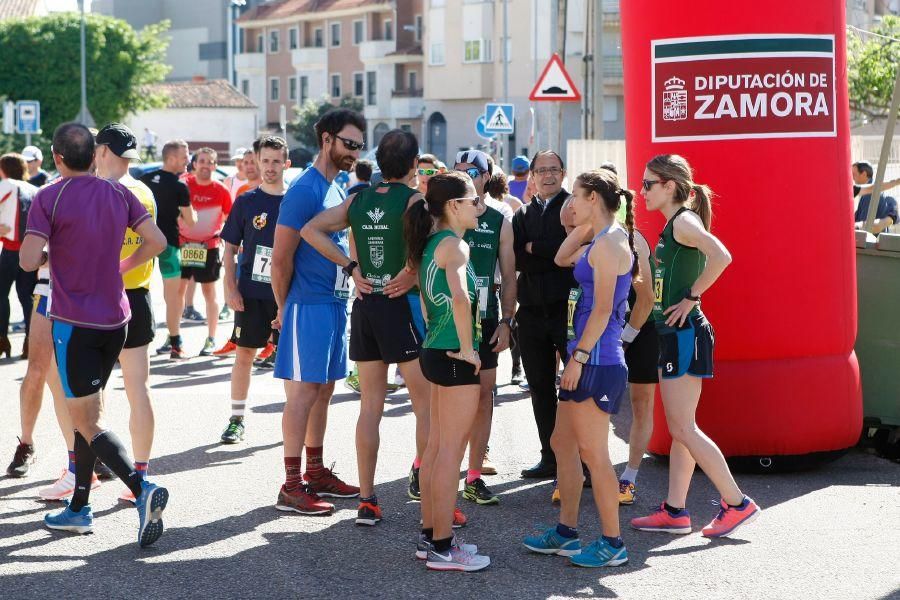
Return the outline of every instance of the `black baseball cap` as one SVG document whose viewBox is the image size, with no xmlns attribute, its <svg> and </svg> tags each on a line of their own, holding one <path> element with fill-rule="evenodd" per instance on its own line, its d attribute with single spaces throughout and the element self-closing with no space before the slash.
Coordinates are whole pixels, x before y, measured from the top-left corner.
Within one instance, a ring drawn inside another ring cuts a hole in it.
<svg viewBox="0 0 900 600">
<path fill-rule="evenodd" d="M 95 141 L 97 145 L 107 145 L 113 153 L 120 157 L 130 159 L 140 159 L 137 149 L 137 141 L 135 136 L 131 129 L 120 123 L 110 123 L 104 127 L 97 133 Z"/>
</svg>

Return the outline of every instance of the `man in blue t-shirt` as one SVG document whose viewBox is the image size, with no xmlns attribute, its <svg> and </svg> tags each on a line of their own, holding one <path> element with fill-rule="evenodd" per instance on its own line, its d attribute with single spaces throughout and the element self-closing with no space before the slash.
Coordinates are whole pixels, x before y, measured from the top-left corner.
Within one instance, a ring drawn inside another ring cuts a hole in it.
<svg viewBox="0 0 900 600">
<path fill-rule="evenodd" d="M 867 218 L 871 197 L 872 180 L 874 173 L 873 166 L 866 161 L 858 161 L 851 166 L 851 173 L 854 184 L 853 189 L 854 197 L 865 191 L 870 191 L 860 197 L 855 211 L 854 220 L 856 229 L 864 229 Z M 890 227 L 898 222 L 898 204 L 895 198 L 880 193 L 872 232 L 877 235 L 884 231 L 891 232 Z M 885 191 L 900 184 L 900 178 L 892 181 L 885 181 L 882 186 L 881 191 Z"/>
<path fill-rule="evenodd" d="M 225 244 L 225 274 L 224 283 L 226 302 L 236 311 L 235 324 L 236 358 L 232 369 L 231 388 L 231 416 L 228 425 L 221 436 L 221 442 L 232 444 L 240 442 L 245 434 L 244 418 L 253 361 L 258 349 L 266 346 L 272 333 L 272 322 L 277 316 L 277 307 L 271 285 L 272 251 L 280 206 L 285 193 L 284 172 L 290 165 L 287 142 L 278 136 L 266 136 L 259 141 L 259 150 L 254 157 L 263 181 L 259 186 L 237 197 L 221 234 Z M 234 262 L 237 255 L 239 263 L 237 270 Z"/>
<path fill-rule="evenodd" d="M 285 380 L 286 403 L 283 416 L 285 480 L 278 497 L 276 509 L 304 514 L 330 514 L 335 507 L 318 496 L 357 497 L 360 488 L 345 484 L 323 465 L 322 452 L 328 408 L 336 381 L 347 376 L 347 344 L 346 331 L 350 276 L 300 238 L 300 229 L 317 214 L 344 201 L 344 193 L 333 181 L 338 172 L 350 169 L 364 146 L 365 119 L 357 112 L 347 109 L 334 109 L 322 116 L 314 127 L 320 151 L 313 165 L 291 184 L 282 202 L 275 234 L 272 268 L 272 287 L 278 308 L 274 326 L 281 330 L 275 368 L 275 377 Z M 346 230 L 332 234 L 332 240 L 345 251 L 349 251 Z M 299 459 L 306 446 L 306 467 L 304 472 Z"/>
</svg>

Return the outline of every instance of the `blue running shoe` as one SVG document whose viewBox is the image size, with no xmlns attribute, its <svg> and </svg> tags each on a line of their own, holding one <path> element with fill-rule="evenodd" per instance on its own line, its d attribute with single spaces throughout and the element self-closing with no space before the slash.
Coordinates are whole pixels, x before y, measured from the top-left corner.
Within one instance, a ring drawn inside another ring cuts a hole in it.
<svg viewBox="0 0 900 600">
<path fill-rule="evenodd" d="M 624 564 L 628 561 L 627 551 L 624 545 L 620 548 L 615 548 L 602 538 L 584 547 L 579 555 L 569 557 L 573 565 L 584 567 L 594 567 L 617 566 Z"/>
<path fill-rule="evenodd" d="M 163 532 L 163 525 L 162 514 L 167 504 L 169 495 L 167 489 L 148 482 L 144 480 L 141 484 L 142 491 L 135 504 L 139 515 L 139 522 L 138 541 L 140 546 L 144 547 L 152 544 L 160 538 Z"/>
<path fill-rule="evenodd" d="M 91 507 L 88 505 L 83 506 L 81 510 L 77 512 L 70 509 L 68 500 L 64 500 L 64 508 L 45 515 L 44 520 L 46 526 L 51 529 L 66 531 L 82 534 L 90 533 L 92 531 L 93 517 Z"/>
<path fill-rule="evenodd" d="M 523 543 L 525 547 L 534 552 L 549 555 L 554 554 L 571 557 L 581 553 L 580 538 L 567 538 L 560 535 L 557 531 L 555 526 L 547 529 L 544 533 L 539 536 L 528 536 L 524 538 Z"/>
</svg>

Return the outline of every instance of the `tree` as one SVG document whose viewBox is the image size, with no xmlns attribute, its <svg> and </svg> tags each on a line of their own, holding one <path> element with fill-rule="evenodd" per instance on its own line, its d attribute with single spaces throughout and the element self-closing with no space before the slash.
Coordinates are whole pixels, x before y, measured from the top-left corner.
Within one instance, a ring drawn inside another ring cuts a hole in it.
<svg viewBox="0 0 900 600">
<path fill-rule="evenodd" d="M 80 108 L 80 15 L 76 13 L 60 13 L 49 16 L 0 21 L 0 94 L 11 100 L 38 100 L 41 104 L 42 141 L 50 137 L 57 126 L 76 117 Z M 89 109 L 98 125 L 122 120 L 127 114 L 151 108 L 165 106 L 166 97 L 148 92 L 141 86 L 162 81 L 170 68 L 164 63 L 168 41 L 161 35 L 170 27 L 167 21 L 149 26 L 137 33 L 126 21 L 92 14 L 86 16 L 85 32 L 87 91 Z M 41 148 L 49 157 L 49 144 Z M 10 145 L 9 135 L 4 143 Z"/>
<path fill-rule="evenodd" d="M 850 108 L 858 114 L 870 119 L 886 117 L 889 110 L 896 76 L 896 70 L 900 64 L 900 16 L 885 15 L 881 22 L 873 28 L 873 32 L 881 36 L 861 34 L 852 30 L 848 32 L 847 44 L 848 56 L 848 71 Z"/>
<path fill-rule="evenodd" d="M 336 108 L 348 108 L 359 112 L 363 112 L 363 104 L 361 100 L 348 96 L 342 97 L 336 106 L 331 97 L 324 95 L 319 100 L 308 99 L 296 110 L 296 118 L 287 125 L 287 130 L 298 142 L 302 146 L 315 154 L 318 147 L 318 142 L 315 134 L 314 125 L 325 113 Z"/>
</svg>

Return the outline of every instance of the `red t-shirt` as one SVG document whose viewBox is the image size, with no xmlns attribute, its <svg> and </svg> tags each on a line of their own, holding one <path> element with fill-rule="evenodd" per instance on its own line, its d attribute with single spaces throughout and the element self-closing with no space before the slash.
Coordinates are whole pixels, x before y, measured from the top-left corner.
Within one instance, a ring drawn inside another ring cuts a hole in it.
<svg viewBox="0 0 900 600">
<path fill-rule="evenodd" d="M 185 182 L 189 188 L 191 204 L 197 214 L 197 221 L 193 226 L 188 227 L 179 221 L 179 231 L 182 244 L 202 242 L 209 248 L 216 248 L 219 243 L 219 237 L 225 221 L 231 210 L 232 202 L 231 194 L 224 185 L 214 180 L 206 185 L 199 184 L 194 176 L 186 177 Z"/>
</svg>

